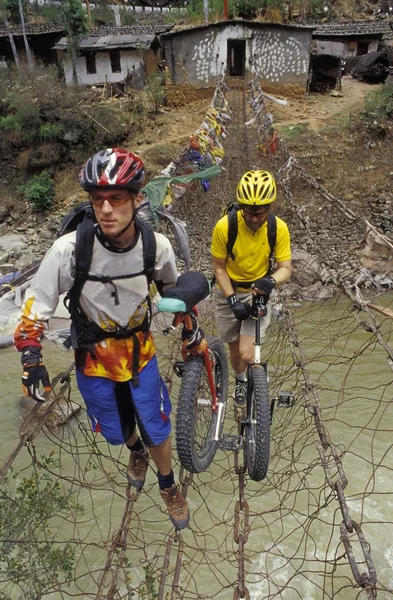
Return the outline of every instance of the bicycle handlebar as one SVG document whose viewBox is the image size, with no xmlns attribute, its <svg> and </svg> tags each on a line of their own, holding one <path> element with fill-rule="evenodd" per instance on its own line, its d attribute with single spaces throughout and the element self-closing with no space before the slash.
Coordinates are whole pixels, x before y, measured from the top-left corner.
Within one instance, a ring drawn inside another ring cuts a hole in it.
<svg viewBox="0 0 393 600">
<path fill-rule="evenodd" d="M 267 303 L 269 299 L 269 296 L 265 294 L 253 294 L 252 301 L 250 307 L 250 316 L 257 317 L 259 316 L 260 309 L 263 313 L 263 316 L 265 316 L 266 312 Z"/>
</svg>

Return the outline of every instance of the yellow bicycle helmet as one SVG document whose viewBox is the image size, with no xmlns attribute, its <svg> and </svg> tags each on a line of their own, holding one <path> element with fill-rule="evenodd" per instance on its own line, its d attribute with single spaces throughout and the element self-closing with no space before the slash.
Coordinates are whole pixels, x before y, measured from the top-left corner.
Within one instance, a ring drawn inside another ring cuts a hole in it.
<svg viewBox="0 0 393 600">
<path fill-rule="evenodd" d="M 240 180 L 237 187 L 237 201 L 241 204 L 253 206 L 258 206 L 270 204 L 276 199 L 276 184 L 274 178 L 269 172 L 262 170 L 253 170 L 245 173 Z"/>
</svg>

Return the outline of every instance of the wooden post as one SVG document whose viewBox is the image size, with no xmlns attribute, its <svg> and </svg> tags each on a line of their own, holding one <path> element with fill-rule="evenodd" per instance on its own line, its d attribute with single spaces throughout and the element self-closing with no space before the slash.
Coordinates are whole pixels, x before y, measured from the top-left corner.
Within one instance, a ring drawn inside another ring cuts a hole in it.
<svg viewBox="0 0 393 600">
<path fill-rule="evenodd" d="M 90 0 L 85 0 L 88 17 L 89 27 L 92 28 L 92 20 L 91 11 Z"/>
<path fill-rule="evenodd" d="M 229 16 L 228 5 L 228 0 L 224 0 L 224 20 L 228 20 Z"/>
</svg>

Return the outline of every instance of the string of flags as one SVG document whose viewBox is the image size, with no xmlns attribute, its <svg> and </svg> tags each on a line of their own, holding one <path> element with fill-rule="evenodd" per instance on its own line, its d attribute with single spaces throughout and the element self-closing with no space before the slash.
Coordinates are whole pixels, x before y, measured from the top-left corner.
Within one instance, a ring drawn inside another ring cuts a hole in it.
<svg viewBox="0 0 393 600">
<path fill-rule="evenodd" d="M 201 124 L 190 137 L 186 148 L 180 153 L 178 157 L 142 188 L 143 200 L 139 209 L 139 215 L 151 222 L 160 219 L 165 219 L 170 223 L 181 255 L 185 263 L 186 271 L 191 265 L 191 260 L 185 223 L 174 217 L 170 213 L 174 201 L 180 199 L 184 194 L 199 182 L 204 192 L 208 192 L 210 188 L 210 180 L 220 174 L 224 170 L 221 166 L 225 153 L 222 141 L 226 136 L 226 130 L 225 125 L 231 120 L 228 102 L 229 89 L 225 84 L 221 76 L 217 83 L 210 106 Z"/>
</svg>

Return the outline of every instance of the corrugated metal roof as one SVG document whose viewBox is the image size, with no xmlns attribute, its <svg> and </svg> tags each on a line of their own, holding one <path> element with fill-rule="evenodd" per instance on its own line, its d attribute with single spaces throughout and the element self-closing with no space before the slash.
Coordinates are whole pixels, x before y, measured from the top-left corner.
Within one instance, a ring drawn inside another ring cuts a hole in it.
<svg viewBox="0 0 393 600">
<path fill-rule="evenodd" d="M 150 48 L 157 36 L 153 33 L 148 34 L 131 35 L 129 34 L 113 35 L 89 36 L 81 40 L 80 45 L 80 50 L 92 50 L 126 48 Z M 67 38 L 63 36 L 54 47 L 55 50 L 67 50 Z"/>
</svg>

